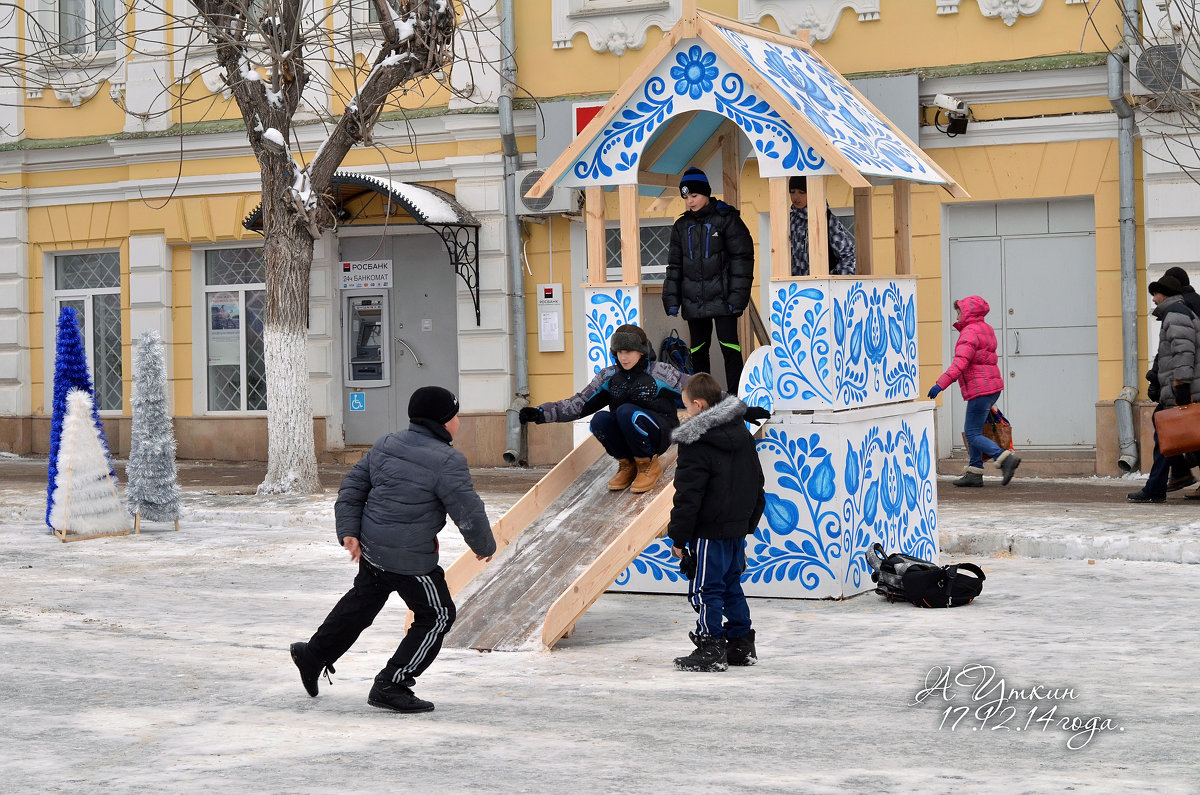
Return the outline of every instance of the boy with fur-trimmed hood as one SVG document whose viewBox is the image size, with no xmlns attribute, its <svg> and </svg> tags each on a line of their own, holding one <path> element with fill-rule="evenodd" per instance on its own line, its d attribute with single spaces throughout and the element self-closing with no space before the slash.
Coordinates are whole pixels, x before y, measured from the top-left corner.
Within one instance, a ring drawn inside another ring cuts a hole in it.
<svg viewBox="0 0 1200 795">
<path fill-rule="evenodd" d="M 679 670 L 708 672 L 725 671 L 729 665 L 752 665 L 756 663 L 755 635 L 740 578 L 746 566 L 745 536 L 753 532 L 765 506 L 764 477 L 753 438 L 744 423 L 768 418 L 766 409 L 747 406 L 735 396 L 724 396 L 714 377 L 700 372 L 688 380 L 682 396 L 689 419 L 672 435 L 678 446 L 674 502 L 668 529 L 673 554 L 681 560 L 681 569 L 689 578 L 688 599 L 698 616 L 695 632 L 688 633 L 696 647 L 690 655 L 674 659 Z"/>
</svg>

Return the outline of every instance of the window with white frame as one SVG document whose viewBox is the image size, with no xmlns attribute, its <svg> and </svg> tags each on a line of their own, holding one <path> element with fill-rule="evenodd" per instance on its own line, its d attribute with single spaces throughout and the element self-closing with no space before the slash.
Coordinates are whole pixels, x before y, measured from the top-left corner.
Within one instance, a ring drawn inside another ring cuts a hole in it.
<svg viewBox="0 0 1200 795">
<path fill-rule="evenodd" d="M 99 411 L 121 411 L 123 405 L 120 286 L 120 254 L 116 251 L 54 255 L 54 297 L 57 317 L 63 307 L 71 307 L 75 310 L 83 338 L 89 367 L 94 383 L 96 406 Z"/>
<path fill-rule="evenodd" d="M 263 336 L 266 306 L 265 271 L 261 248 L 228 248 L 205 251 L 203 306 L 206 350 L 207 408 L 209 412 L 243 411 L 260 411 L 267 409 L 265 359 Z"/>
<path fill-rule="evenodd" d="M 664 280 L 669 251 L 670 238 L 672 226 L 670 220 L 660 223 L 643 223 L 640 230 L 642 282 L 660 282 Z M 621 237 L 619 227 L 606 228 L 605 242 L 606 246 L 606 278 L 610 281 L 619 281 L 621 277 Z"/>
<path fill-rule="evenodd" d="M 117 14 L 117 0 L 56 0 L 57 43 L 60 54 L 69 56 L 114 51 L 120 31 Z"/>
</svg>

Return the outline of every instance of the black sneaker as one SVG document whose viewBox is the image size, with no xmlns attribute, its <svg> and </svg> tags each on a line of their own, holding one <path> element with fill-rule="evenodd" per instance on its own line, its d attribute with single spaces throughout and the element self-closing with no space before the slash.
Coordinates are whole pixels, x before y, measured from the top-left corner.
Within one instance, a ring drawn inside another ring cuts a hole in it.
<svg viewBox="0 0 1200 795">
<path fill-rule="evenodd" d="M 332 665 L 324 665 L 308 652 L 308 643 L 298 642 L 290 646 L 291 658 L 299 670 L 302 683 L 307 693 L 314 698 L 318 695 L 318 680 L 323 672 L 330 683 L 329 674 L 336 672 Z"/>
<path fill-rule="evenodd" d="M 1008 451 L 997 464 L 1002 471 L 1002 478 L 1001 485 L 1004 486 L 1008 485 L 1022 460 L 1012 451 Z"/>
<path fill-rule="evenodd" d="M 1166 499 L 1166 495 L 1158 496 L 1153 496 L 1148 494 L 1143 490 L 1127 494 L 1127 501 L 1135 503 L 1149 503 L 1158 504 L 1165 503 Z"/>
<path fill-rule="evenodd" d="M 1198 482 L 1189 470 L 1186 474 L 1170 478 L 1166 486 L 1166 492 L 1172 492 L 1186 488 Z"/>
<path fill-rule="evenodd" d="M 728 638 L 726 644 L 726 655 L 728 664 L 732 666 L 751 666 L 757 663 L 755 643 L 755 630 L 751 629 L 746 635 L 738 638 Z"/>
<path fill-rule="evenodd" d="M 697 648 L 688 656 L 675 658 L 674 662 L 675 668 L 682 671 L 701 672 L 725 672 L 728 668 L 725 639 L 708 636 L 698 636 L 693 633 L 688 634 Z"/>
<path fill-rule="evenodd" d="M 434 711 L 434 703 L 418 698 L 409 687 L 401 684 L 387 683 L 381 683 L 377 681 L 373 686 L 368 697 L 368 704 L 372 706 L 402 713 L 418 713 Z"/>
</svg>

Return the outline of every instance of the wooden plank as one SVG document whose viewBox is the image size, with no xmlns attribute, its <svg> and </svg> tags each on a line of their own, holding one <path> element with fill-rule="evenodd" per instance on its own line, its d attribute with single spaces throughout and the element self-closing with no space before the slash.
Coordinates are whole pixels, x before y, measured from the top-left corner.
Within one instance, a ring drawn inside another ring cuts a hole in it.
<svg viewBox="0 0 1200 795">
<path fill-rule="evenodd" d="M 606 215 L 604 191 L 599 187 L 590 187 L 584 190 L 585 198 L 586 247 L 588 281 L 587 285 L 602 286 L 607 282 L 606 269 L 607 254 L 605 242 L 606 224 Z"/>
<path fill-rule="evenodd" d="M 83 535 L 70 533 L 69 531 L 64 531 L 60 534 L 56 529 L 55 534 L 59 536 L 61 541 L 64 543 L 81 540 L 121 536 L 129 535 L 131 531 L 127 530 L 105 533 Z"/>
<path fill-rule="evenodd" d="M 680 175 L 655 173 L 642 171 L 638 175 L 638 183 L 641 185 L 663 188 L 665 193 L 673 193 L 677 191 L 680 178 Z"/>
<path fill-rule="evenodd" d="M 755 343 L 752 347 L 757 347 L 770 344 L 770 338 L 757 306 L 756 302 L 752 296 L 745 315 L 749 318 Z"/>
<path fill-rule="evenodd" d="M 911 183 L 903 180 L 893 180 L 894 233 L 895 249 L 895 274 L 900 275 L 913 274 L 913 264 L 911 222 Z"/>
<path fill-rule="evenodd" d="M 738 127 L 730 120 L 726 120 L 719 129 L 721 144 L 720 148 L 721 156 L 723 199 L 729 205 L 740 210 L 740 183 L 741 179 L 740 158 L 740 141 Z"/>
<path fill-rule="evenodd" d="M 458 598 L 458 617 L 445 642 L 449 647 L 506 650 L 541 648 L 544 621 L 548 610 L 587 569 L 629 526 L 631 517 L 639 516 L 672 481 L 676 454 L 673 447 L 662 458 L 664 473 L 658 487 L 644 494 L 608 491 L 607 484 L 615 469 L 612 459 L 604 455 L 585 471 L 508 546 L 493 561 Z M 559 633 L 571 623 L 559 627 Z"/>
<path fill-rule="evenodd" d="M 546 613 L 541 637 L 544 645 L 551 648 L 563 637 L 564 630 L 574 624 L 627 567 L 667 525 L 673 503 L 674 489 L 672 483 L 659 494 L 587 568 L 554 603 Z"/>
<path fill-rule="evenodd" d="M 854 188 L 854 208 L 856 251 L 856 275 L 870 275 L 874 273 L 873 256 L 872 188 Z"/>
<path fill-rule="evenodd" d="M 824 278 L 829 276 L 829 241 L 825 176 L 812 175 L 807 178 L 808 212 L 808 250 L 809 276 Z"/>
<path fill-rule="evenodd" d="M 768 182 L 770 245 L 772 269 L 771 278 L 777 281 L 791 278 L 790 221 L 790 199 L 788 189 L 788 179 L 783 177 L 773 177 Z"/>
<path fill-rule="evenodd" d="M 686 112 L 668 120 L 656 135 L 654 139 L 644 151 L 640 163 L 640 169 L 647 169 L 652 168 L 660 157 L 673 145 L 686 130 L 694 114 L 690 112 Z M 639 177 L 646 172 L 639 170 Z"/>
<path fill-rule="evenodd" d="M 496 541 L 498 553 L 511 544 L 514 538 L 534 520 L 604 454 L 603 447 L 594 436 L 589 435 L 510 508 L 493 526 L 493 535 Z M 488 565 L 476 559 L 474 554 L 467 549 L 446 571 L 447 584 L 452 595 L 458 594 L 466 584 Z"/>
<path fill-rule="evenodd" d="M 631 286 L 639 285 L 641 281 L 641 248 L 638 186 L 634 184 L 618 186 L 621 245 L 621 271 L 623 284 Z"/>
<path fill-rule="evenodd" d="M 680 19 L 654 48 L 645 55 L 640 65 L 623 83 L 601 110 L 558 158 L 546 170 L 542 176 L 526 194 L 526 198 L 540 198 L 547 192 L 611 120 L 627 101 L 641 88 L 641 84 L 680 41 L 696 36 L 696 22 L 694 15 Z"/>
</svg>

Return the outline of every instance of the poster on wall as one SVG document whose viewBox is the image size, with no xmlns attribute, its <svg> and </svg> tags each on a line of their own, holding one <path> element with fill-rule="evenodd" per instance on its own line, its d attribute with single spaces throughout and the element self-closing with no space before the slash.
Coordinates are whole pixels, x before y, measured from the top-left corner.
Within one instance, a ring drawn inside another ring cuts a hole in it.
<svg viewBox="0 0 1200 795">
<path fill-rule="evenodd" d="M 241 319 L 239 295 L 232 292 L 208 293 L 208 362 L 213 365 L 236 365 L 240 363 L 240 329 Z"/>
</svg>

